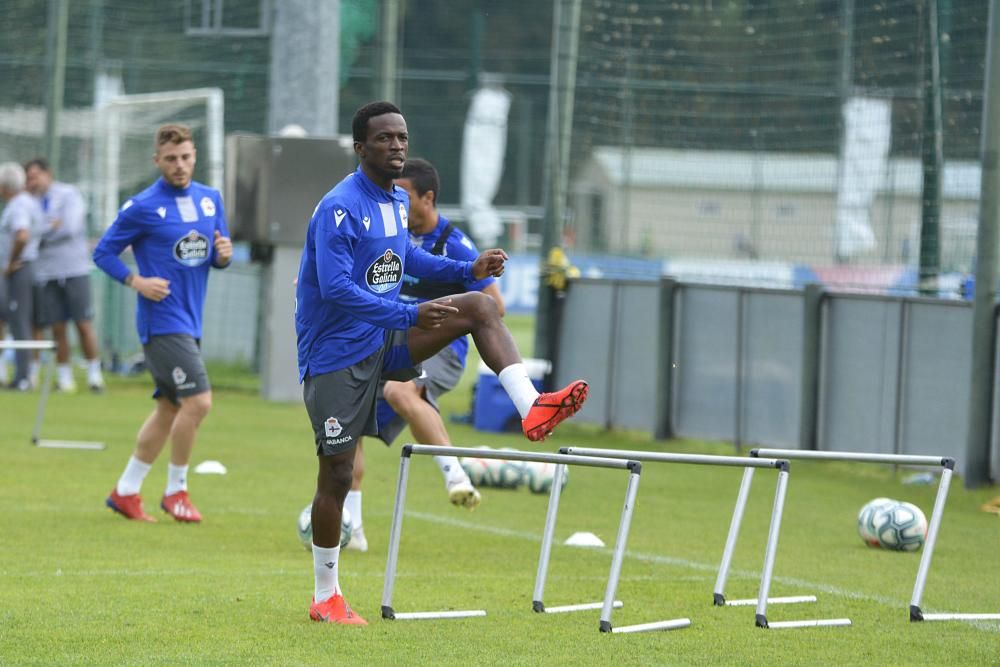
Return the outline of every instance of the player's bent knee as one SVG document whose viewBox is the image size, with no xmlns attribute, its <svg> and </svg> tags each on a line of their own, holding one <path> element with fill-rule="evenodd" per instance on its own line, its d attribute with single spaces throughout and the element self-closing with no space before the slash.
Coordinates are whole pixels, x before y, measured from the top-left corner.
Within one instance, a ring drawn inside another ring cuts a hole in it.
<svg viewBox="0 0 1000 667">
<path fill-rule="evenodd" d="M 181 400 L 181 409 L 200 419 L 205 417 L 211 409 L 212 405 L 212 396 L 211 392 L 204 392 L 186 397 Z"/>
<path fill-rule="evenodd" d="M 477 291 L 462 294 L 460 309 L 463 313 L 477 321 L 481 322 L 495 320 L 500 318 L 497 302 L 487 295 Z"/>
</svg>

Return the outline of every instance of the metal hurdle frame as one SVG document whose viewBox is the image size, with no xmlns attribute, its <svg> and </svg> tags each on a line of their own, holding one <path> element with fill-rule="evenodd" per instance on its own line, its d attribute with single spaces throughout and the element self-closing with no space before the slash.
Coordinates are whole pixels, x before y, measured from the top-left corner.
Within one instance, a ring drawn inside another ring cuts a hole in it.
<svg viewBox="0 0 1000 667">
<path fill-rule="evenodd" d="M 765 628 L 850 625 L 850 619 L 822 619 L 801 621 L 769 622 L 766 616 L 767 605 L 816 601 L 815 596 L 769 597 L 780 527 L 790 470 L 788 459 L 687 454 L 571 447 L 562 447 L 559 452 L 573 455 L 627 458 L 640 461 L 737 467 L 745 467 L 744 478 L 756 468 L 774 468 L 778 470 L 778 476 L 758 595 L 756 599 L 737 600 L 726 603 L 718 582 L 712 599 L 715 605 L 743 606 L 756 605 L 755 626 Z M 724 581 L 731 562 L 736 540 L 731 526 L 720 568 L 720 580 Z M 740 502 L 745 503 L 749 488 L 742 489 L 737 505 L 741 519 L 743 511 Z"/>
<path fill-rule="evenodd" d="M 411 612 L 396 612 L 391 604 L 398 560 L 398 553 L 411 455 L 430 455 L 460 456 L 551 463 L 557 466 L 550 496 L 550 516 L 554 510 L 551 498 L 555 496 L 557 505 L 564 464 L 628 470 L 629 476 L 625 500 L 601 613 L 599 628 L 601 632 L 634 632 L 671 627 L 683 627 L 691 623 L 687 618 L 619 628 L 613 628 L 611 624 L 612 609 L 622 605 L 614 599 L 618 583 L 642 466 L 638 461 L 517 451 L 407 444 L 402 448 L 395 504 L 392 519 L 381 610 L 382 619 L 391 620 L 407 620 L 457 618 L 486 615 L 486 610 Z M 543 538 L 542 556 L 547 564 L 548 552 Z M 580 608 L 597 608 L 593 605 L 585 605 Z M 545 530 L 550 529 L 548 515 Z"/>
<path fill-rule="evenodd" d="M 93 450 L 103 450 L 106 445 L 102 442 L 42 439 L 41 434 L 42 424 L 54 373 L 56 345 L 54 341 L 17 340 L 9 341 L 0 340 L 0 349 L 40 351 L 46 358 L 45 368 L 41 384 L 38 404 L 31 439 L 33 445 L 40 448 L 74 449 Z"/>
<path fill-rule="evenodd" d="M 986 613 L 925 613 L 921 610 L 920 605 L 955 465 L 955 460 L 947 457 L 933 456 L 823 451 L 756 448 L 750 451 L 751 457 L 780 457 L 790 459 L 891 464 L 941 468 L 941 476 L 909 607 L 909 617 L 911 622 L 955 620 L 969 621 L 984 620 L 1000 620 L 1000 614 Z M 752 469 L 748 468 L 744 476 L 730 530 L 729 539 L 735 542 L 752 477 Z M 724 584 L 725 574 L 720 570 L 720 586 Z"/>
</svg>

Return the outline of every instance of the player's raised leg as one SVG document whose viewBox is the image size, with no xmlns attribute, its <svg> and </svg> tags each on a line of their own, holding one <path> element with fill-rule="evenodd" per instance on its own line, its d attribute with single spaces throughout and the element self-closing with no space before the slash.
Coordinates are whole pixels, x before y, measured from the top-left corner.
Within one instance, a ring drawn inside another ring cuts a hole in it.
<svg viewBox="0 0 1000 667">
<path fill-rule="evenodd" d="M 502 320 L 496 303 L 486 295 L 474 291 L 439 300 L 457 308 L 458 313 L 446 318 L 434 329 L 411 328 L 408 333 L 407 345 L 412 361 L 418 362 L 428 358 L 441 349 L 457 336 L 471 334 L 482 359 L 497 375 L 503 387 L 512 400 L 522 419 L 522 429 L 529 440 L 540 441 L 552 433 L 556 426 L 579 411 L 587 397 L 588 385 L 584 380 L 576 380 L 557 392 L 539 394 L 533 385 L 512 337 Z"/>
<path fill-rule="evenodd" d="M 392 408 L 409 426 L 416 442 L 424 444 L 450 446 L 452 442 L 439 412 L 426 398 L 427 387 L 411 382 L 399 382 L 389 381 L 384 384 L 383 395 Z M 481 495 L 475 488 L 455 456 L 435 456 L 434 459 L 443 475 L 450 502 L 458 506 L 474 509 L 481 503 Z"/>
</svg>

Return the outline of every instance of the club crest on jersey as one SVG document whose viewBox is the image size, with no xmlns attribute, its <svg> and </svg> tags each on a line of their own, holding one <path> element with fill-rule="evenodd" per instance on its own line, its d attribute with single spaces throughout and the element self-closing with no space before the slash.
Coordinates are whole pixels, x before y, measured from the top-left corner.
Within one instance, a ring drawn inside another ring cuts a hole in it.
<svg viewBox="0 0 1000 667">
<path fill-rule="evenodd" d="M 205 195 L 200 201 L 200 207 L 204 216 L 211 217 L 215 215 L 216 211 L 215 205 L 211 198 Z"/>
<path fill-rule="evenodd" d="M 175 242 L 173 250 L 173 255 L 176 260 L 185 266 L 194 267 L 199 265 L 205 262 L 209 255 L 210 246 L 209 239 L 197 231 L 193 229 Z"/>
<path fill-rule="evenodd" d="M 366 281 L 369 289 L 377 293 L 385 293 L 396 287 L 402 279 L 402 259 L 390 249 L 386 249 L 385 253 L 373 262 L 366 271 Z"/>
<path fill-rule="evenodd" d="M 336 417 L 329 417 L 324 423 L 324 428 L 326 437 L 331 438 L 335 438 L 341 434 L 343 428 Z"/>
</svg>

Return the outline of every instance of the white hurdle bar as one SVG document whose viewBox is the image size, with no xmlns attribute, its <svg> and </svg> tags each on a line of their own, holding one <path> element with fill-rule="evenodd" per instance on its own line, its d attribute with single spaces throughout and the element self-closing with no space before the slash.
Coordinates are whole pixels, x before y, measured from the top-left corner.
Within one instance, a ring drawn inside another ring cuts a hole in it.
<svg viewBox="0 0 1000 667">
<path fill-rule="evenodd" d="M 766 615 L 767 604 L 786 604 L 798 602 L 815 602 L 815 596 L 768 597 L 776 555 L 782 514 L 790 469 L 788 459 L 772 458 L 707 455 L 569 447 L 562 447 L 560 453 L 588 456 L 617 457 L 647 462 L 744 467 L 744 483 L 756 468 L 773 468 L 779 470 L 758 597 L 754 599 L 726 602 L 722 590 L 731 562 L 739 526 L 735 524 L 736 532 L 731 528 L 724 552 L 713 600 L 715 605 L 744 606 L 757 606 L 755 624 L 759 627 L 769 627 Z M 851 624 L 847 618 L 807 622 L 813 625 L 832 625 Z M 741 487 L 740 495 L 744 505 L 749 490 Z M 738 502 L 737 508 L 741 519 L 744 507 Z"/>
<path fill-rule="evenodd" d="M 460 612 L 421 612 L 399 613 L 392 608 L 392 599 L 397 566 L 409 468 L 412 455 L 430 455 L 464 456 L 550 463 L 557 465 L 552 489 L 560 489 L 562 472 L 564 464 L 627 470 L 629 474 L 628 486 L 604 601 L 601 605 L 600 631 L 612 632 L 611 619 L 612 609 L 621 606 L 614 598 L 619 578 L 631 516 L 637 492 L 641 464 L 634 461 L 568 456 L 557 454 L 526 452 L 511 450 L 490 450 L 475 448 L 449 447 L 408 444 L 402 448 L 396 498 L 391 526 L 389 548 L 382 600 L 381 613 L 384 619 L 393 620 L 444 618 L 454 618 L 486 615 L 485 610 L 473 610 Z"/>
<path fill-rule="evenodd" d="M 56 343 L 50 340 L 16 340 L 10 341 L 0 340 L 0 349 L 39 351 L 46 357 L 46 361 L 44 373 L 40 388 L 39 399 L 31 439 L 32 444 L 41 448 L 100 450 L 105 449 L 105 443 L 97 442 L 62 440 L 47 440 L 41 438 L 41 429 L 54 372 Z"/>
<path fill-rule="evenodd" d="M 926 614 L 919 608 L 929 570 L 956 461 L 950 457 L 932 456 L 801 450 L 758 448 L 750 451 L 752 457 L 767 457 L 780 456 L 791 459 L 890 464 L 941 468 L 941 477 L 915 581 L 909 609 L 909 617 L 912 622 L 954 620 L 1000 620 L 1000 614 L 958 613 L 944 613 Z"/>
</svg>

